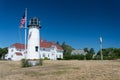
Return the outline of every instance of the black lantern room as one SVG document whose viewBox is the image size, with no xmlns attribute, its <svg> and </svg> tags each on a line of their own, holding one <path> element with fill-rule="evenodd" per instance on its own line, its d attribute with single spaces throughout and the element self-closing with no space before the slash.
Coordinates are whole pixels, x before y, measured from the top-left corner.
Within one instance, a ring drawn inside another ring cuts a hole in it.
<svg viewBox="0 0 120 80">
<path fill-rule="evenodd" d="M 38 18 L 34 17 L 35 18 L 31 18 L 29 22 L 28 28 L 34 27 L 41 28 L 40 22 Z"/>
</svg>

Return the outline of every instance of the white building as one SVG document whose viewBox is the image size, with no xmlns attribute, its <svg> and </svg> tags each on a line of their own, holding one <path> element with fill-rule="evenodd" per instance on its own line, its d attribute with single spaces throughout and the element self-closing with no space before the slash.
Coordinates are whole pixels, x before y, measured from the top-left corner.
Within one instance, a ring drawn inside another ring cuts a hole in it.
<svg viewBox="0 0 120 80">
<path fill-rule="evenodd" d="M 24 44 L 16 43 L 8 47 L 8 52 L 5 57 L 5 59 L 10 60 L 16 60 L 14 61 L 19 60 L 20 60 L 24 58 L 24 46 L 25 48 Z"/>
<path fill-rule="evenodd" d="M 57 60 L 57 58 L 63 58 L 63 49 L 58 45 L 52 42 L 48 42 L 44 40 L 45 41 L 40 40 L 40 53 L 39 51 L 40 55 L 40 58 L 45 59 L 43 58 L 47 58 L 51 60 Z M 24 48 L 25 50 L 25 45 L 24 44 L 16 43 L 14 44 L 12 44 L 12 45 L 8 47 L 8 53 L 5 58 L 5 59 L 10 60 L 17 61 L 22 59 L 25 58 L 24 52 L 25 52 Z"/>
<path fill-rule="evenodd" d="M 71 53 L 71 55 L 86 55 L 88 53 L 86 52 L 82 49 L 77 49 L 79 50 L 73 50 Z"/>
</svg>

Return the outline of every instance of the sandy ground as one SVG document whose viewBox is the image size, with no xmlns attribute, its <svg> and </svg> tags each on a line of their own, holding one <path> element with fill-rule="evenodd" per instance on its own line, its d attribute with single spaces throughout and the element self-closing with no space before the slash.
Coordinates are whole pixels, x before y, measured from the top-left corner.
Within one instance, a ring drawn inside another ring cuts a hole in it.
<svg viewBox="0 0 120 80">
<path fill-rule="evenodd" d="M 26 68 L 21 68 L 21 62 L 9 61 L 0 61 L 0 80 L 120 80 L 120 60 L 114 60 L 106 61 L 108 60 L 102 61 L 92 61 L 94 60 L 88 61 L 80 61 L 76 60 L 62 61 L 51 61 L 47 60 L 49 61 L 44 61 L 43 66 L 38 66 Z"/>
</svg>

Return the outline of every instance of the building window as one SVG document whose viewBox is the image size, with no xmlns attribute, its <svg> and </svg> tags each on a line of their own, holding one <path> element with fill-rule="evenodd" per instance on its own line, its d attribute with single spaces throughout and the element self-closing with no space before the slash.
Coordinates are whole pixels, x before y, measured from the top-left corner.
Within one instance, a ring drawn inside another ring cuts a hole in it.
<svg viewBox="0 0 120 80">
<path fill-rule="evenodd" d="M 36 46 L 35 49 L 36 52 L 38 52 L 38 46 Z"/>
<path fill-rule="evenodd" d="M 11 59 L 13 56 L 14 55 L 11 55 Z"/>
<path fill-rule="evenodd" d="M 59 54 L 59 58 L 62 58 L 61 54 L 60 56 Z"/>
<path fill-rule="evenodd" d="M 43 48 L 43 51 L 45 51 L 45 48 Z"/>
<path fill-rule="evenodd" d="M 49 53 L 48 56 L 49 58 Z"/>
<path fill-rule="evenodd" d="M 22 51 L 20 48 L 19 51 Z"/>
<path fill-rule="evenodd" d="M 13 49 L 10 51 L 13 52 Z"/>
<path fill-rule="evenodd" d="M 50 48 L 53 50 L 54 50 L 54 47 Z"/>
<path fill-rule="evenodd" d="M 54 50 L 55 48 L 55 46 L 52 46 L 51 49 Z"/>
<path fill-rule="evenodd" d="M 45 57 L 45 54 L 43 52 L 43 57 Z"/>
</svg>

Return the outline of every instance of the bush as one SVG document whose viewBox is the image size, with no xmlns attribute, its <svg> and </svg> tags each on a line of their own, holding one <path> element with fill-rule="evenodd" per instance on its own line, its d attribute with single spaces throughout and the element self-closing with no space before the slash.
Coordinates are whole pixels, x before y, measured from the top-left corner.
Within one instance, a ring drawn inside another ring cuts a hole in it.
<svg viewBox="0 0 120 80">
<path fill-rule="evenodd" d="M 87 53 L 86 56 L 86 60 L 92 60 L 92 56 L 94 56 L 90 53 Z"/>
<path fill-rule="evenodd" d="M 104 56 L 103 59 L 106 60 L 113 60 L 116 59 L 112 56 Z"/>
<path fill-rule="evenodd" d="M 72 59 L 75 60 L 84 60 L 84 55 L 72 55 Z"/>
<path fill-rule="evenodd" d="M 29 64 L 28 60 L 24 59 L 21 60 L 22 67 L 30 67 L 33 66 Z"/>
<path fill-rule="evenodd" d="M 51 60 L 49 58 L 45 57 L 44 60 Z"/>
<path fill-rule="evenodd" d="M 22 67 L 29 67 L 37 65 L 43 65 L 43 59 L 35 60 L 38 62 L 34 65 L 33 65 L 28 61 L 30 60 L 22 59 L 21 61 Z"/>
<path fill-rule="evenodd" d="M 92 59 L 94 60 L 100 60 L 102 59 L 98 56 L 97 56 Z"/>
<path fill-rule="evenodd" d="M 64 60 L 68 60 L 72 59 L 71 55 L 64 55 Z"/>
<path fill-rule="evenodd" d="M 39 61 L 37 65 L 41 65 L 42 67 L 43 63 L 43 59 L 39 59 Z"/>
<path fill-rule="evenodd" d="M 61 58 L 57 58 L 57 60 L 63 60 Z"/>
<path fill-rule="evenodd" d="M 66 60 L 84 60 L 84 55 L 65 55 L 64 58 Z"/>
<path fill-rule="evenodd" d="M 83 55 L 79 55 L 78 61 L 79 60 L 84 60 L 85 56 Z"/>
</svg>

